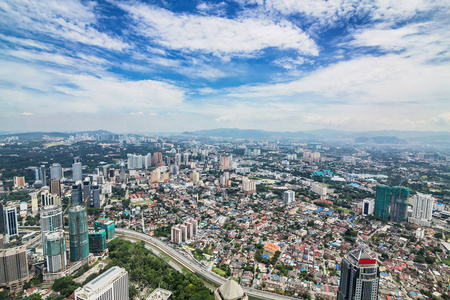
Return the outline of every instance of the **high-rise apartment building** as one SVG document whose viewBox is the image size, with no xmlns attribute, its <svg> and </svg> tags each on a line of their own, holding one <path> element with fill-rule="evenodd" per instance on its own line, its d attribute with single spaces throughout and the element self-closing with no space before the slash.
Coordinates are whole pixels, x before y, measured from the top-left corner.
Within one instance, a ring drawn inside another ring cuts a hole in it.
<svg viewBox="0 0 450 300">
<path fill-rule="evenodd" d="M 86 208 L 83 206 L 75 206 L 68 209 L 69 218 L 69 227 L 70 249 L 70 260 L 75 262 L 85 259 L 89 254 L 88 231 L 87 217 Z"/>
<path fill-rule="evenodd" d="M 129 290 L 128 292 L 129 284 L 128 275 L 127 271 L 123 268 L 115 266 L 105 272 L 95 278 L 82 287 L 75 290 L 75 300 L 129 300 Z"/>
<path fill-rule="evenodd" d="M 162 153 L 160 152 L 156 152 L 153 154 L 152 161 L 152 165 L 153 167 L 157 167 L 164 166 L 163 158 L 162 157 Z"/>
<path fill-rule="evenodd" d="M 295 192 L 291 190 L 290 190 L 283 192 L 283 199 L 285 204 L 289 204 L 295 201 Z"/>
<path fill-rule="evenodd" d="M 72 167 L 73 177 L 73 182 L 82 181 L 82 165 L 81 158 L 79 157 L 74 157 Z"/>
<path fill-rule="evenodd" d="M 379 268 L 376 259 L 367 253 L 365 246 L 361 245 L 358 249 L 351 251 L 343 258 L 341 266 L 341 275 L 338 293 L 337 300 L 378 300 L 379 276 Z"/>
<path fill-rule="evenodd" d="M 28 265 L 27 252 L 26 247 L 19 247 L 10 249 L 0 250 L 0 285 L 8 288 L 12 291 L 20 291 L 23 289 L 23 285 L 29 280 L 31 279 L 28 269 Z"/>
<path fill-rule="evenodd" d="M 230 171 L 232 168 L 231 164 L 231 160 L 232 160 L 230 155 L 222 155 L 220 158 L 220 164 L 219 169 L 221 172 L 226 171 Z"/>
<path fill-rule="evenodd" d="M 407 216 L 408 200 L 410 189 L 402 187 L 392 187 L 381 185 L 376 185 L 376 193 L 374 215 L 381 218 L 388 219 L 399 222 L 403 222 L 407 221 Z"/>
<path fill-rule="evenodd" d="M 63 177 L 62 168 L 60 164 L 59 163 L 55 163 L 50 166 L 50 179 L 61 179 Z"/>
<path fill-rule="evenodd" d="M 242 191 L 246 194 L 251 194 L 256 192 L 256 182 L 253 180 L 249 180 L 251 179 L 244 178 L 242 181 Z"/>
<path fill-rule="evenodd" d="M 412 216 L 409 218 L 409 222 L 419 225 L 425 226 L 429 226 L 432 219 L 434 200 L 431 194 L 425 194 L 417 193 L 414 197 Z"/>
</svg>

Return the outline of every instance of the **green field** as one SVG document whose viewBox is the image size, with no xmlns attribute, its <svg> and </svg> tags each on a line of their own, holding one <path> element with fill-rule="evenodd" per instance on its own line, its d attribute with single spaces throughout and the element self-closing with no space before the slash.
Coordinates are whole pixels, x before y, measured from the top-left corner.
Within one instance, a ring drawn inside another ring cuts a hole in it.
<svg viewBox="0 0 450 300">
<path fill-rule="evenodd" d="M 226 272 L 216 267 L 212 267 L 212 271 L 217 274 L 223 277 L 226 277 Z"/>
</svg>

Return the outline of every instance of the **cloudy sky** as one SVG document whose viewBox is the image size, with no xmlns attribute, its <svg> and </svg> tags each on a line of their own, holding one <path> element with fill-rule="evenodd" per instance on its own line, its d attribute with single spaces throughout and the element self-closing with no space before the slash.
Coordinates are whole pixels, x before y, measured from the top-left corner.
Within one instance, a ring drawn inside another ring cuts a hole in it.
<svg viewBox="0 0 450 300">
<path fill-rule="evenodd" d="M 387 129 L 449 131 L 450 125 L 450 0 L 244 0 L 222 1 L 180 0 L 145 1 L 7 0 L 0 2 L 0 131 L 28 131 L 45 130 L 66 131 L 104 129 L 119 132 L 174 132 L 225 127 L 290 131 L 327 128 L 359 131 Z"/>
</svg>

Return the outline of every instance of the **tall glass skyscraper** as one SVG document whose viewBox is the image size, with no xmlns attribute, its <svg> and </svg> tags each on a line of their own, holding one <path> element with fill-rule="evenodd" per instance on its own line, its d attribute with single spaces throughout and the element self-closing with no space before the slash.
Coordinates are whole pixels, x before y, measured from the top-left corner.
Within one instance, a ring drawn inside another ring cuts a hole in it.
<svg viewBox="0 0 450 300">
<path fill-rule="evenodd" d="M 88 256 L 89 254 L 88 229 L 86 208 L 83 206 L 75 206 L 68 209 L 69 219 L 69 227 L 70 249 L 70 260 L 74 262 L 82 260 Z"/>
<path fill-rule="evenodd" d="M 338 293 L 338 300 L 378 300 L 379 276 L 379 268 L 376 259 L 367 253 L 365 245 L 361 245 L 358 249 L 352 251 L 345 255 L 341 265 L 341 275 Z"/>
</svg>

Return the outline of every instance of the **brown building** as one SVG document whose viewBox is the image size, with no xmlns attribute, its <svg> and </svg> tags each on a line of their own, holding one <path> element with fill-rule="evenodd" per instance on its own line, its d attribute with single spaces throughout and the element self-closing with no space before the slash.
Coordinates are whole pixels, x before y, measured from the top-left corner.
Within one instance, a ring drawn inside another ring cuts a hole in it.
<svg viewBox="0 0 450 300">
<path fill-rule="evenodd" d="M 61 188 L 60 179 L 51 179 L 50 182 L 50 193 L 53 194 L 57 195 L 57 196 L 61 197 Z"/>
<path fill-rule="evenodd" d="M 162 153 L 160 152 L 155 152 L 152 157 L 151 165 L 154 167 L 157 167 L 164 166 L 163 158 L 162 157 Z"/>
</svg>

